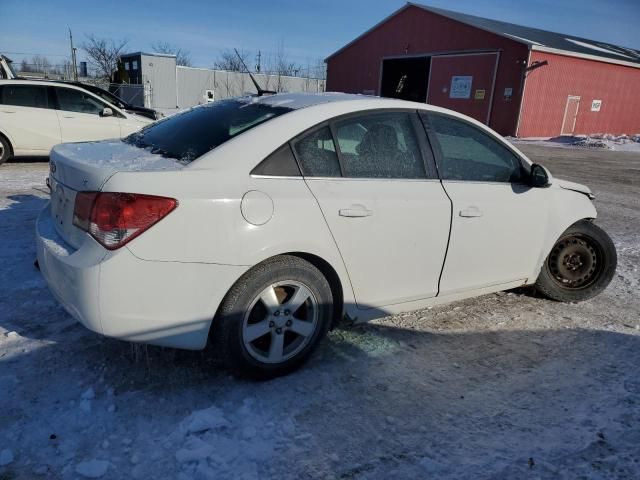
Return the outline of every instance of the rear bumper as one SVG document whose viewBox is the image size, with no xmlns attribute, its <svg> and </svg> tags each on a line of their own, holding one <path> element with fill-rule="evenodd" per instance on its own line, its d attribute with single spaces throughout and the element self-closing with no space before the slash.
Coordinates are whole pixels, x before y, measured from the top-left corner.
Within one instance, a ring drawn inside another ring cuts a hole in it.
<svg viewBox="0 0 640 480">
<path fill-rule="evenodd" d="M 200 349 L 206 345 L 210 325 L 220 302 L 233 283 L 246 271 L 247 267 L 212 264 L 148 261 L 137 258 L 125 247 L 112 252 L 107 251 L 89 236 L 79 249 L 72 249 L 55 231 L 48 205 L 38 217 L 36 232 L 37 256 L 41 271 L 52 293 L 68 313 L 90 330 L 107 336 L 125 340 L 188 349 Z"/>
</svg>

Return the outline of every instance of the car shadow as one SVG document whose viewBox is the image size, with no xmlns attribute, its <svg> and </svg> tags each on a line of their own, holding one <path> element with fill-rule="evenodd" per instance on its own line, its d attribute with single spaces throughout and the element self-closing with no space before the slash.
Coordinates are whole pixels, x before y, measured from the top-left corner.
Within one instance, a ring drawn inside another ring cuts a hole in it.
<svg viewBox="0 0 640 480">
<path fill-rule="evenodd" d="M 48 162 L 49 160 L 49 156 L 43 156 L 34 156 L 14 157 L 7 161 L 7 163 L 39 163 Z"/>
</svg>

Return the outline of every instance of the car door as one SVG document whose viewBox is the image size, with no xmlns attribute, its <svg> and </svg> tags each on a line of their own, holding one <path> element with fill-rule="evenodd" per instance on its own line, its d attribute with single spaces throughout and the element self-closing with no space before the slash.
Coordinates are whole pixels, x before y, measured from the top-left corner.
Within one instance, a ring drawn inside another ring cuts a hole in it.
<svg viewBox="0 0 640 480">
<path fill-rule="evenodd" d="M 369 308 L 411 301 L 436 296 L 438 289 L 438 280 L 444 259 L 450 224 L 450 203 L 436 175 L 426 142 L 415 111 L 387 111 L 350 116 L 319 127 L 293 142 L 294 150 L 307 184 L 317 200 L 345 263 L 359 308 Z"/>
<path fill-rule="evenodd" d="M 491 133 L 463 119 L 439 113 L 421 114 L 434 149 L 439 173 L 443 185 L 453 204 L 451 236 L 440 284 L 441 295 L 513 282 L 525 281 L 533 270 L 541 250 L 548 211 L 547 195 L 544 189 L 532 188 L 528 183 L 528 172 L 521 158 L 511 149 Z"/>
<path fill-rule="evenodd" d="M 80 89 L 54 86 L 57 100 L 57 112 L 60 123 L 62 142 L 71 142 L 99 140 L 114 138 L 120 138 L 120 121 L 115 110 L 112 116 L 102 116 L 103 109 L 111 107 L 88 92 Z"/>
<path fill-rule="evenodd" d="M 58 118 L 55 111 L 52 107 L 47 85 L 21 84 L 13 79 L 10 84 L 6 83 L 0 86 L 0 130 L 7 132 L 13 143 L 13 148 L 18 152 L 27 150 L 31 153 L 39 153 L 47 155 L 53 146 L 61 142 L 61 136 Z"/>
</svg>

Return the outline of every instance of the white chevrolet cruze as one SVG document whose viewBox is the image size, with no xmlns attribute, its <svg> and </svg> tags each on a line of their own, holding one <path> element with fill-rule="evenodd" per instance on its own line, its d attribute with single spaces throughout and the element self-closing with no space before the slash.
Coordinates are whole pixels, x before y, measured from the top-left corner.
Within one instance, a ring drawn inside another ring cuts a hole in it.
<svg viewBox="0 0 640 480">
<path fill-rule="evenodd" d="M 32 155 L 48 155 L 53 146 L 60 143 L 124 137 L 154 121 L 145 117 L 126 111 L 85 89 L 68 83 L 58 82 L 13 79 L 0 81 L 0 165 L 12 157 Z"/>
<path fill-rule="evenodd" d="M 616 253 L 609 236 L 592 222 L 596 214 L 588 187 L 556 179 L 484 125 L 455 112 L 419 103 L 344 94 L 280 94 L 220 101 L 164 119 L 123 140 L 59 145 L 52 150 L 50 168 L 51 201 L 37 220 L 38 263 L 54 295 L 75 318 L 94 332 L 119 339 L 190 349 L 203 349 L 209 342 L 233 368 L 253 374 L 272 376 L 290 371 L 308 358 L 332 324 L 343 316 L 359 321 L 534 283 L 543 295 L 561 301 L 578 301 L 592 297 L 608 286 L 616 268 Z"/>
</svg>

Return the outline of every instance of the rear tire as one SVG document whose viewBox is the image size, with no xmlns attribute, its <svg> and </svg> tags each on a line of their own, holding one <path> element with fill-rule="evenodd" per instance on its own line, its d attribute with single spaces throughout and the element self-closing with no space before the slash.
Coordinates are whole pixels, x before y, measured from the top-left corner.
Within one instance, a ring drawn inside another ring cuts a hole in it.
<svg viewBox="0 0 640 480">
<path fill-rule="evenodd" d="M 12 151 L 11 146 L 6 138 L 2 135 L 0 135 L 0 166 L 12 157 Z"/>
<path fill-rule="evenodd" d="M 545 261 L 535 285 L 536 289 L 547 298 L 564 302 L 576 302 L 586 300 L 597 295 L 607 287 L 612 279 L 617 265 L 617 255 L 614 244 L 606 232 L 589 220 L 581 220 L 567 229 L 557 241 Z"/>
<path fill-rule="evenodd" d="M 226 366 L 238 373 L 260 379 L 271 378 L 289 373 L 298 368 L 309 358 L 329 329 L 333 313 L 333 298 L 328 281 L 316 267 L 302 259 L 294 256 L 282 255 L 266 261 L 249 270 L 230 290 L 223 301 L 212 325 L 212 342 Z"/>
</svg>

